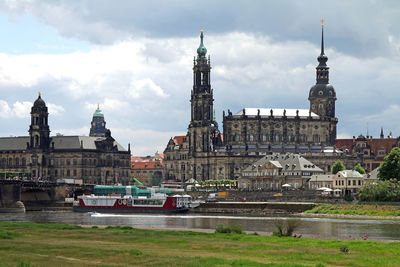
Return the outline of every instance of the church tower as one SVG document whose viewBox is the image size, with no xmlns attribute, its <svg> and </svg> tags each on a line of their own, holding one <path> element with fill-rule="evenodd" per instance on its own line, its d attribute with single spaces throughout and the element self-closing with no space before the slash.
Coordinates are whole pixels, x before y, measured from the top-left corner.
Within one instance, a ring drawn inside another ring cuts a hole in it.
<svg viewBox="0 0 400 267">
<path fill-rule="evenodd" d="M 334 88 L 329 82 L 329 68 L 326 63 L 328 59 L 324 52 L 324 27 L 323 20 L 321 20 L 322 24 L 321 47 L 321 52 L 318 58 L 319 65 L 316 68 L 316 84 L 311 88 L 309 93 L 310 109 L 311 112 L 315 113 L 321 117 L 321 119 L 331 121 L 330 125 L 328 141 L 327 144 L 330 145 L 334 145 L 336 137 L 336 125 L 338 120 L 335 116 L 335 109 L 336 93 Z"/>
<path fill-rule="evenodd" d="M 203 43 L 203 31 L 201 31 L 200 38 L 200 45 L 197 51 L 197 58 L 194 58 L 193 77 L 193 88 L 191 92 L 191 121 L 189 127 L 189 153 L 194 156 L 198 153 L 204 152 L 208 152 L 212 150 L 212 140 L 216 124 L 213 119 L 213 90 L 211 89 L 210 76 L 210 72 L 211 68 L 210 63 L 210 58 L 206 56 L 207 50 Z"/>
<path fill-rule="evenodd" d="M 102 112 L 99 108 L 99 104 L 94 114 L 93 115 L 89 136 L 96 137 L 105 137 L 106 130 L 107 130 L 105 126 L 106 124 L 105 119 L 104 121 L 104 116 Z"/>
<path fill-rule="evenodd" d="M 41 97 L 40 92 L 39 95 L 31 109 L 31 124 L 29 129 L 30 141 L 30 145 L 29 143 L 30 148 L 34 149 L 38 149 L 45 150 L 49 149 L 50 141 L 50 132 L 48 122 L 48 109 L 45 103 Z"/>
</svg>

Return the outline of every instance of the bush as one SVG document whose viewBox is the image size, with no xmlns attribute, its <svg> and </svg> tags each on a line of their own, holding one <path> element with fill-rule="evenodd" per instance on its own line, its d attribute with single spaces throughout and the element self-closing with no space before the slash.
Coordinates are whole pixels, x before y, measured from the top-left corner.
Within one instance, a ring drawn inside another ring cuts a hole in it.
<svg viewBox="0 0 400 267">
<path fill-rule="evenodd" d="M 242 229 L 242 225 L 238 224 L 239 225 L 229 226 L 225 226 L 221 224 L 219 224 L 216 228 L 215 233 L 230 233 L 241 234 L 243 233 Z"/>
<path fill-rule="evenodd" d="M 345 253 L 349 253 L 349 248 L 345 245 L 344 245 L 340 247 L 340 252 Z"/>
<path fill-rule="evenodd" d="M 219 224 L 216 228 L 215 232 L 218 233 L 231 233 L 231 228 L 229 226 L 225 226 L 221 224 Z"/>
<path fill-rule="evenodd" d="M 299 227 L 301 223 L 299 220 L 286 220 L 282 221 L 278 220 L 275 220 L 273 223 L 276 229 L 273 233 L 273 236 L 283 237 L 284 236 L 292 236 L 295 229 Z"/>
<path fill-rule="evenodd" d="M 360 201 L 369 201 L 386 202 L 384 201 L 393 202 L 400 201 L 400 181 L 392 179 L 393 180 L 382 180 L 377 183 L 371 183 L 367 184 L 360 188 L 359 197 Z"/>
</svg>

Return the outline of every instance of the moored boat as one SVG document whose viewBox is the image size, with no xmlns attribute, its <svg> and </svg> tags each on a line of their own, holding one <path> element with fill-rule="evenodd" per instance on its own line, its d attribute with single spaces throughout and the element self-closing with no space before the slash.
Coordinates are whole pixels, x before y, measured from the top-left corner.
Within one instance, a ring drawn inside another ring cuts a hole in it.
<svg viewBox="0 0 400 267">
<path fill-rule="evenodd" d="M 123 192 L 123 194 L 114 193 L 109 193 L 106 195 L 95 195 L 95 194 L 79 196 L 77 201 L 74 201 L 73 210 L 79 212 L 89 212 L 112 213 L 174 213 L 187 212 L 189 208 L 189 197 L 179 195 L 169 196 L 164 193 L 157 193 L 149 191 L 141 191 L 147 193 L 143 194 L 139 193 L 142 192 L 136 188 L 128 186 Z M 107 189 L 116 189 L 112 187 L 105 188 L 104 186 L 94 191 L 103 192 Z M 123 187 L 119 187 L 120 190 Z"/>
</svg>

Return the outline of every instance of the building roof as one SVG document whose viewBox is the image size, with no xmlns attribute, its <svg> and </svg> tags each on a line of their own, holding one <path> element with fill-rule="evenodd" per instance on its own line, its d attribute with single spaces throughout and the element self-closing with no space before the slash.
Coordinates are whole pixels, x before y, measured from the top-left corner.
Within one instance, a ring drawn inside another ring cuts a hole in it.
<svg viewBox="0 0 400 267">
<path fill-rule="evenodd" d="M 367 174 L 362 175 L 365 177 L 363 178 L 370 179 L 375 179 L 375 180 L 379 179 L 378 176 L 378 171 L 379 167 L 377 168 L 376 168 L 369 173 Z"/>
<path fill-rule="evenodd" d="M 175 136 L 173 139 L 175 143 L 175 145 L 181 146 L 183 143 L 184 142 L 185 142 L 187 137 L 186 135 L 184 136 Z"/>
<path fill-rule="evenodd" d="M 374 155 L 379 155 L 378 151 L 381 149 L 384 149 L 386 153 L 389 153 L 394 146 L 395 146 L 399 139 L 395 138 L 377 138 L 365 137 L 361 135 L 356 139 L 357 138 L 349 139 L 336 139 L 335 143 L 337 148 L 344 148 L 344 147 L 349 150 L 350 150 L 355 146 L 357 141 L 365 141 L 367 145 L 370 148 Z"/>
<path fill-rule="evenodd" d="M 23 136 L 21 137 L 1 137 L 0 140 L 0 151 L 6 151 L 10 150 L 17 151 L 22 151 L 27 149 L 27 144 L 30 140 L 30 137 L 28 136 Z"/>
<path fill-rule="evenodd" d="M 313 182 L 331 182 L 333 180 L 333 176 L 335 175 L 329 174 L 319 174 L 315 175 L 312 175 L 310 180 L 308 181 Z"/>
<path fill-rule="evenodd" d="M 131 169 L 148 169 L 161 168 L 163 167 L 163 163 L 159 161 L 152 161 L 150 162 L 132 162 L 131 165 Z"/>
<path fill-rule="evenodd" d="M 353 170 L 341 170 L 343 171 L 339 171 L 336 175 L 337 176 L 341 175 L 341 177 L 348 178 L 361 178 L 364 176 L 362 175 L 357 171 Z"/>
<path fill-rule="evenodd" d="M 68 150 L 69 149 L 82 149 L 80 148 L 91 150 L 96 150 L 96 146 L 95 141 L 99 141 L 107 139 L 104 137 L 77 136 L 52 136 L 50 143 L 51 148 L 54 141 L 54 149 Z M 22 137 L 4 137 L 0 138 L 0 151 L 21 151 L 27 149 L 27 144 L 30 140 L 30 136 L 24 136 Z M 122 147 L 118 142 L 114 141 L 114 145 L 116 145 L 119 151 L 128 151 Z"/>
<path fill-rule="evenodd" d="M 296 117 L 298 111 L 298 116 L 304 118 L 309 117 L 310 113 L 308 109 L 295 109 L 273 108 L 244 108 L 245 115 L 250 116 L 256 116 L 259 114 L 260 116 L 269 117 L 271 114 L 271 110 L 274 117 L 283 117 L 285 113 L 286 118 L 287 117 Z M 243 114 L 243 110 L 242 110 L 233 115 L 234 116 L 242 116 Z M 319 118 L 319 116 L 311 111 L 311 117 L 315 118 Z"/>
<path fill-rule="evenodd" d="M 264 166 L 268 161 L 278 167 L 282 168 L 282 171 L 307 171 L 314 172 L 323 173 L 323 170 L 300 155 L 298 154 L 293 154 L 290 153 L 286 154 L 276 154 L 268 155 L 255 162 L 243 170 L 246 171 L 254 171 L 254 167 L 258 168 L 259 167 Z"/>
</svg>

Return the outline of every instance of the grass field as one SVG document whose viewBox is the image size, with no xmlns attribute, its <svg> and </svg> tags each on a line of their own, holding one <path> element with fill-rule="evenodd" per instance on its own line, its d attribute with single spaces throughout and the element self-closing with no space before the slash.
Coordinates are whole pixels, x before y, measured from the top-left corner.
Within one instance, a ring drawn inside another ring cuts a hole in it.
<svg viewBox="0 0 400 267">
<path fill-rule="evenodd" d="M 390 243 L 362 240 L 345 241 L 302 239 L 290 237 L 281 238 L 277 237 L 240 234 L 213 234 L 184 231 L 168 231 L 142 230 L 126 227 L 89 228 L 69 225 L 0 222 L 0 266 L 399 266 L 400 260 L 400 243 Z M 347 247 L 350 251 L 346 254 L 340 251 L 340 247 Z"/>
<path fill-rule="evenodd" d="M 400 206 L 380 205 L 358 204 L 319 204 L 314 208 L 305 212 L 305 213 L 324 214 L 335 214 L 354 215 L 377 216 L 400 216 Z"/>
</svg>

